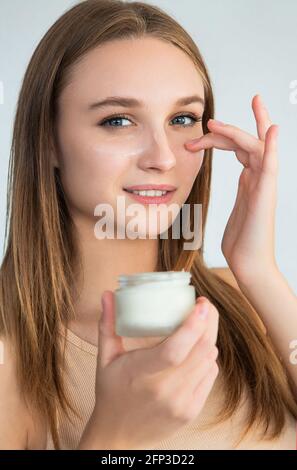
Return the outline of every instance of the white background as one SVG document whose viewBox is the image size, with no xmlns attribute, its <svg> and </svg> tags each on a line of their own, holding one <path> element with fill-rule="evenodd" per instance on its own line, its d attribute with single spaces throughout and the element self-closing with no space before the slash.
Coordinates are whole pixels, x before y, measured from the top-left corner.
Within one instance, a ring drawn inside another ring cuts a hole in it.
<svg viewBox="0 0 297 470">
<path fill-rule="evenodd" d="M 296 293 L 297 291 L 297 120 L 297 104 L 290 103 L 290 83 L 297 79 L 297 0 L 207 0 L 157 0 L 150 2 L 162 8 L 174 17 L 192 36 L 200 49 L 208 67 L 214 88 L 217 119 L 234 124 L 252 133 L 257 132 L 250 103 L 254 94 L 261 93 L 270 112 L 272 120 L 280 126 L 279 139 L 279 164 L 278 201 L 276 223 L 276 256 L 279 267 Z M 0 197 L 0 261 L 3 255 L 4 229 L 6 209 L 6 192 L 7 174 L 12 128 L 17 99 L 22 79 L 28 62 L 43 34 L 62 13 L 77 2 L 68 0 L 0 0 Z M 234 153 L 214 150 L 214 158 L 211 203 L 206 232 L 206 260 L 209 266 L 228 266 L 220 248 L 223 232 L 234 203 L 241 166 L 237 161 Z"/>
</svg>

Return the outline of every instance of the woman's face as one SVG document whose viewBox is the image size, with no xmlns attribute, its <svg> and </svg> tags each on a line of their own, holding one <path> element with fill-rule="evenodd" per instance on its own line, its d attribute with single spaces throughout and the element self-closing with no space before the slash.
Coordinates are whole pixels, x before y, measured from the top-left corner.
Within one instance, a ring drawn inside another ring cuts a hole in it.
<svg viewBox="0 0 297 470">
<path fill-rule="evenodd" d="M 59 150 L 55 163 L 59 168 L 62 182 L 72 215 L 87 218 L 94 225 L 94 209 L 99 204 L 107 204 L 113 209 L 115 216 L 115 226 L 120 224 L 117 211 L 117 197 L 122 196 L 126 209 L 132 204 L 138 204 L 124 188 L 137 185 L 153 184 L 164 184 L 173 185 L 176 189 L 166 207 L 173 203 L 177 203 L 181 207 L 188 197 L 203 160 L 203 151 L 195 153 L 187 151 L 184 145 L 186 141 L 203 134 L 202 121 L 195 122 L 194 118 L 202 119 L 204 104 L 198 101 L 183 105 L 176 103 L 179 99 L 195 95 L 204 100 L 204 91 L 202 81 L 194 65 L 187 55 L 173 45 L 154 38 L 119 40 L 107 43 L 86 54 L 81 61 L 74 66 L 69 83 L 64 89 L 60 97 L 57 130 Z M 127 106 L 118 105 L 91 106 L 112 96 L 132 98 L 141 102 L 137 107 L 131 103 Z M 143 219 L 142 231 L 146 233 L 146 224 Z M 142 204 L 142 208 L 147 214 L 148 206 Z M 127 117 L 115 118 L 123 114 Z"/>
</svg>

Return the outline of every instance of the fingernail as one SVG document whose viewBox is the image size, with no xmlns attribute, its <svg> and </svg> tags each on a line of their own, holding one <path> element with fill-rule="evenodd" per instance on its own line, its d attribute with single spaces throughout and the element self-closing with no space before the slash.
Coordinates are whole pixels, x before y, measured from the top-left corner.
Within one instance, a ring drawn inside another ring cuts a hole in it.
<svg viewBox="0 0 297 470">
<path fill-rule="evenodd" d="M 275 132 L 275 136 L 278 137 L 279 131 L 279 126 L 277 125 L 275 125 L 275 130 L 276 128 Z"/>
<path fill-rule="evenodd" d="M 215 124 L 218 125 L 224 125 L 226 124 L 221 121 L 213 119 L 209 119 L 208 122 L 210 121 Z"/>
<path fill-rule="evenodd" d="M 259 94 L 258 93 L 258 98 L 261 104 L 264 105 L 264 103 L 261 95 Z"/>
<path fill-rule="evenodd" d="M 206 319 L 206 318 L 208 314 L 208 304 L 207 302 L 203 302 L 200 306 L 198 303 L 198 314 L 199 318 L 203 320 Z"/>
</svg>

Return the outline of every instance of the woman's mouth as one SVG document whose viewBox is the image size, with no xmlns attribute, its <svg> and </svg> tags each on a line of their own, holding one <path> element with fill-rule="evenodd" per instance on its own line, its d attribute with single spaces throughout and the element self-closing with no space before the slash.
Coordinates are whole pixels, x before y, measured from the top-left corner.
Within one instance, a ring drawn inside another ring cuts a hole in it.
<svg viewBox="0 0 297 470">
<path fill-rule="evenodd" d="M 124 191 L 129 194 L 130 197 L 143 204 L 157 204 L 166 203 L 170 201 L 173 195 L 177 188 L 171 189 L 133 189 L 129 189 L 123 188 Z"/>
</svg>

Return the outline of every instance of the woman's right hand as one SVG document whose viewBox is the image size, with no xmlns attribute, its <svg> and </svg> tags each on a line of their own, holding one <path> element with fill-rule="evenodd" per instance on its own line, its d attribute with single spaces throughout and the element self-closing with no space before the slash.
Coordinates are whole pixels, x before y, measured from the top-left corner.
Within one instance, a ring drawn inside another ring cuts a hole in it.
<svg viewBox="0 0 297 470">
<path fill-rule="evenodd" d="M 105 291 L 102 297 L 103 312 L 99 324 L 98 351 L 96 381 L 96 405 L 80 441 L 78 449 L 151 449 L 162 440 L 167 438 L 198 416 L 211 390 L 218 373 L 217 357 L 218 351 L 216 345 L 218 330 L 218 310 L 204 297 L 199 297 L 192 312 L 172 334 L 154 347 L 125 352 L 122 337 L 115 334 L 115 309 L 113 291 Z M 203 306 L 208 306 L 208 315 L 204 319 L 200 314 Z"/>
</svg>

